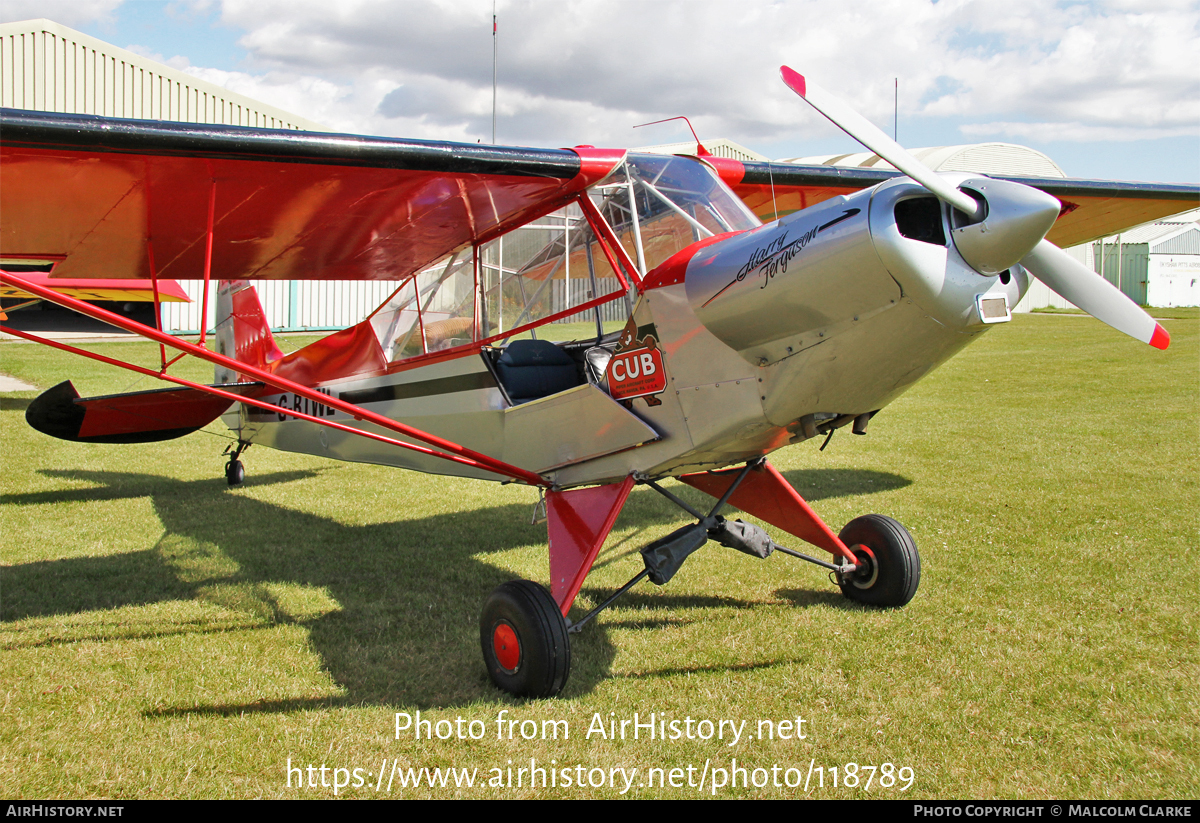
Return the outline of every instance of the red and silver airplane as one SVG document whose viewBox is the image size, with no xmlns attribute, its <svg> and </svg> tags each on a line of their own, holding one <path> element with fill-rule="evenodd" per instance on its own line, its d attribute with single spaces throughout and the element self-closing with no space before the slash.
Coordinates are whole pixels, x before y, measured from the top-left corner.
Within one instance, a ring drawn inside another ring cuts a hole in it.
<svg viewBox="0 0 1200 823">
<path fill-rule="evenodd" d="M 242 482 L 241 452 L 251 444 L 342 459 L 538 487 L 549 534 L 550 590 L 530 581 L 505 582 L 486 599 L 481 618 L 481 649 L 493 683 L 514 694 L 548 697 L 562 690 L 570 670 L 570 637 L 644 576 L 661 586 L 709 539 L 762 558 L 777 550 L 829 568 L 848 599 L 883 607 L 903 607 L 917 591 L 921 565 L 913 538 L 898 522 L 878 514 L 859 517 L 835 534 L 765 458 L 776 449 L 850 428 L 863 435 L 871 418 L 927 373 L 993 326 L 1005 323 L 1034 277 L 1108 325 L 1154 347 L 1167 348 L 1168 334 L 1117 289 L 1059 249 L 1196 206 L 1197 187 L 934 173 L 834 97 L 785 66 L 783 79 L 796 93 L 900 171 L 852 170 L 698 157 L 653 155 L 585 147 L 550 151 L 4 110 L 0 122 L 0 284 L 114 324 L 162 345 L 159 369 L 142 368 L 7 327 L 13 334 L 177 384 L 162 390 L 81 399 L 68 381 L 47 391 L 29 405 L 27 421 L 46 435 L 92 443 L 145 442 L 179 437 L 222 418 L 238 439 L 225 468 L 230 485 Z M 253 280 L 391 281 L 396 289 L 366 320 L 286 355 L 275 345 Z M 98 279 L 200 279 L 217 282 L 214 345 L 187 342 L 54 290 L 53 282 Z M 571 623 L 566 615 L 631 490 L 648 484 L 696 520 L 642 549 L 644 568 L 605 603 Z M 829 554 L 828 561 L 777 545 L 762 528 L 720 515 L 734 506 Z M 166 348 L 213 363 L 215 383 L 203 386 L 172 374 Z M 660 484 L 672 476 L 717 499 L 707 512 L 696 509 Z"/>
</svg>

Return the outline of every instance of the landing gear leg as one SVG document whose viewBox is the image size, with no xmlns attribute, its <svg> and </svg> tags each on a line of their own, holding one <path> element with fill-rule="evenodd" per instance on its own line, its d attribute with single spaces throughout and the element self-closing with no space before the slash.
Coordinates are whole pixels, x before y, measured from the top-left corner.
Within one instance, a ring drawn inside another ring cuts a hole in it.
<svg viewBox="0 0 1200 823">
<path fill-rule="evenodd" d="M 227 448 L 224 454 L 231 456 L 225 467 L 225 475 L 227 482 L 230 487 L 238 486 L 244 481 L 245 473 L 244 467 L 239 458 L 241 453 L 250 446 L 249 442 L 239 440 L 236 447 L 231 446 Z"/>
</svg>

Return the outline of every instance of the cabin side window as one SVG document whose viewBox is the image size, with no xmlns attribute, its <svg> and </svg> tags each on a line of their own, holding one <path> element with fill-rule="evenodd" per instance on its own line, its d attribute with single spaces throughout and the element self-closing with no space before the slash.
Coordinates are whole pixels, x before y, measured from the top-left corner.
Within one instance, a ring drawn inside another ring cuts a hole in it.
<svg viewBox="0 0 1200 823">
<path fill-rule="evenodd" d="M 593 339 L 621 330 L 632 309 L 631 295 L 618 278 L 577 203 L 525 225 L 480 247 L 480 326 L 483 339 L 500 337 L 497 343 L 511 339 L 528 338 L 561 341 Z M 594 303 L 576 312 L 571 310 Z"/>
<path fill-rule="evenodd" d="M 388 363 L 466 346 L 503 347 L 518 339 L 546 340 L 568 344 L 614 340 L 631 316 L 636 293 L 633 283 L 613 269 L 620 252 L 601 243 L 577 201 L 478 246 L 459 250 L 403 282 L 369 319 Z M 666 155 L 631 155 L 584 195 L 590 199 L 619 245 L 641 276 L 690 244 L 712 235 L 749 229 L 760 223 L 710 168 L 693 159 Z"/>
<path fill-rule="evenodd" d="M 386 360 L 392 362 L 472 343 L 476 338 L 473 254 L 468 250 L 447 257 L 402 283 L 369 318 Z"/>
</svg>

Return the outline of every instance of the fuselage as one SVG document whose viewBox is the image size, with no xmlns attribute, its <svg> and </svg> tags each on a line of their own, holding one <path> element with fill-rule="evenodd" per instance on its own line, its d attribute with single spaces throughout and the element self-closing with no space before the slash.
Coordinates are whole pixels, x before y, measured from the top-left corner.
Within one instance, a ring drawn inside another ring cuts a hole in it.
<svg viewBox="0 0 1200 823">
<path fill-rule="evenodd" d="M 955 246 L 951 212 L 919 186 L 902 178 L 796 212 L 773 222 L 705 237 L 658 263 L 646 274 L 624 334 L 563 346 L 581 365 L 579 383 L 530 401 L 514 404 L 495 365 L 501 349 L 470 347 L 354 376 L 339 375 L 318 384 L 322 391 L 545 476 L 564 487 L 616 480 L 635 472 L 654 477 L 719 467 L 751 459 L 859 419 L 862 423 L 996 322 L 1006 321 L 1028 285 L 1028 274 L 1018 265 L 985 276 L 968 265 Z M 282 449 L 435 472 L 495 479 L 495 475 L 391 447 L 304 421 L 245 408 L 226 417 L 242 439 Z M 586 349 L 658 349 L 665 379 L 657 393 L 623 400 L 604 379 L 583 379 Z M 648 235 L 655 215 L 644 213 L 632 228 Z M 290 408 L 307 400 L 272 394 L 270 402 Z M 340 412 L 327 411 L 330 419 L 366 428 Z M 711 175 L 722 196 L 733 196 Z M 540 326 L 544 338 L 555 326 Z"/>
</svg>

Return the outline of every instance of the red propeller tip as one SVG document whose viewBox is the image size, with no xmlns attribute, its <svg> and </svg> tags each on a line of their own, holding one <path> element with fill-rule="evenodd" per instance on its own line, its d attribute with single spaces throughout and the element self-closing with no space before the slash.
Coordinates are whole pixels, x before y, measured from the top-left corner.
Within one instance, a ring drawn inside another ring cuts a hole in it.
<svg viewBox="0 0 1200 823">
<path fill-rule="evenodd" d="M 780 67 L 781 76 L 786 85 L 802 97 L 806 96 L 806 82 L 804 77 L 786 65 Z"/>
<path fill-rule="evenodd" d="M 1161 325 L 1156 323 L 1155 330 L 1148 344 L 1161 350 L 1167 349 L 1170 343 L 1170 335 Z"/>
</svg>

